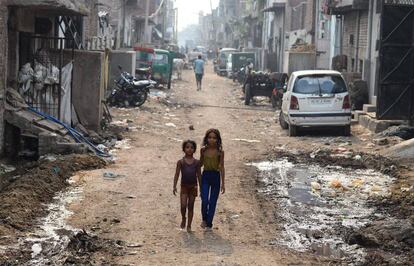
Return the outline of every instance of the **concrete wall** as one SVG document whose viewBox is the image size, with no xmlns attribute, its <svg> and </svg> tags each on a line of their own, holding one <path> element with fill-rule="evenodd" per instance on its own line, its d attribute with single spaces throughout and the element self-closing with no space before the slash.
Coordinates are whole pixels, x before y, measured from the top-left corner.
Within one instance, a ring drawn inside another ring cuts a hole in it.
<svg viewBox="0 0 414 266">
<path fill-rule="evenodd" d="M 119 77 L 120 73 L 118 67 L 119 64 L 123 69 L 123 70 L 135 75 L 136 61 L 136 52 L 132 51 L 111 51 L 109 57 L 109 80 L 108 84 L 110 88 L 114 86 L 114 80 L 115 80 Z"/>
<path fill-rule="evenodd" d="M 292 72 L 302 70 L 312 70 L 316 68 L 316 53 L 314 52 L 285 52 L 284 69 L 282 70 L 290 75 Z"/>
<path fill-rule="evenodd" d="M 102 118 L 102 101 L 104 98 L 104 53 L 95 51 L 85 51 L 77 50 L 75 53 L 73 75 L 72 102 L 76 110 L 81 123 L 88 129 L 96 131 L 100 131 L 100 125 Z"/>
<path fill-rule="evenodd" d="M 7 53 L 8 47 L 7 28 L 8 12 L 7 8 L 5 4 L 5 0 L 0 0 L 0 155 L 4 154 L 3 153 L 4 143 L 4 102 L 7 72 Z"/>
<path fill-rule="evenodd" d="M 380 34 L 380 23 L 381 15 L 380 13 L 376 13 L 378 1 L 370 0 L 372 9 L 371 16 L 368 21 L 371 22 L 371 30 L 369 34 L 370 41 L 370 45 L 367 50 L 367 58 L 368 58 L 367 62 L 369 67 L 367 70 L 368 77 L 369 95 L 369 99 L 371 104 L 376 104 L 377 97 L 377 93 L 376 88 L 378 83 L 377 80 L 378 76 L 379 60 L 379 50 L 376 50 L 376 42 L 379 38 Z"/>
</svg>

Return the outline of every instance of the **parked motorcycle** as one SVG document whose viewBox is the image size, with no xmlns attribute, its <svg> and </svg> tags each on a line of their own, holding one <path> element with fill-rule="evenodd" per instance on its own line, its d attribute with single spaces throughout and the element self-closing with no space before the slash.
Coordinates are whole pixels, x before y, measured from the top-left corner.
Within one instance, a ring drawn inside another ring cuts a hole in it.
<svg viewBox="0 0 414 266">
<path fill-rule="evenodd" d="M 286 84 L 289 78 L 287 73 L 273 72 L 274 73 L 270 73 L 270 78 L 272 79 L 274 86 L 271 99 L 272 105 L 273 108 L 277 109 L 281 109 L 282 101 L 284 92 L 286 88 Z"/>
<path fill-rule="evenodd" d="M 153 88 L 157 83 L 154 81 L 149 79 L 139 80 L 126 71 L 122 71 L 122 67 L 118 66 L 120 72 L 120 76 L 115 82 L 115 87 L 110 92 L 109 96 L 107 97 L 107 101 L 111 106 L 124 107 L 137 107 L 142 105 L 146 100 L 150 91 L 150 88 Z"/>
</svg>

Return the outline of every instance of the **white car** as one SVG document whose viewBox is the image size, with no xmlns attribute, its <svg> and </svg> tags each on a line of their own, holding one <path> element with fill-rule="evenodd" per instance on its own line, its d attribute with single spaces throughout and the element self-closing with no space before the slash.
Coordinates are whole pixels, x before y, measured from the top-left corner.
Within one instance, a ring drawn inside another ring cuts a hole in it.
<svg viewBox="0 0 414 266">
<path fill-rule="evenodd" d="M 306 71 L 297 71 L 292 73 L 285 90 L 283 97 L 282 106 L 279 117 L 279 121 L 282 128 L 289 129 L 289 136 L 296 136 L 300 127 L 325 127 L 329 126 L 342 127 L 344 135 L 350 135 L 351 125 L 351 109 L 350 98 L 346 84 L 341 74 L 337 71 L 323 70 L 308 70 Z"/>
</svg>

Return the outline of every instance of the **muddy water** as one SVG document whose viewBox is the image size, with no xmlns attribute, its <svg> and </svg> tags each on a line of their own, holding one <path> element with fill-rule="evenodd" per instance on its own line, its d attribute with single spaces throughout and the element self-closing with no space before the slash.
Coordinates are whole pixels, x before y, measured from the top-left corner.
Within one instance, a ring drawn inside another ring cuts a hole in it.
<svg viewBox="0 0 414 266">
<path fill-rule="evenodd" d="M 53 203 L 49 204 L 48 207 L 49 214 L 39 221 L 39 226 L 35 233 L 22 240 L 20 245 L 31 248 L 32 254 L 31 252 L 32 259 L 24 265 L 49 265 L 60 264 L 60 256 L 64 255 L 64 251 L 70 241 L 69 237 L 77 231 L 71 227 L 66 223 L 66 219 L 73 213 L 66 208 L 67 205 L 76 200 L 80 200 L 82 193 L 81 187 L 71 187 L 66 191 L 58 193 L 54 199 Z"/>
<path fill-rule="evenodd" d="M 278 161 L 254 163 L 250 164 L 259 170 L 260 193 L 276 204 L 278 209 L 277 214 L 283 225 L 281 235 L 277 237 L 276 243 L 300 251 L 309 251 L 322 255 L 344 260 L 349 263 L 361 263 L 365 255 L 365 250 L 357 245 L 350 246 L 344 242 L 344 236 L 348 228 L 360 228 L 375 218 L 379 218 L 385 215 L 378 212 L 368 204 L 369 200 L 389 193 L 387 188 L 394 180 L 390 177 L 371 170 L 355 170 L 338 167 L 320 167 L 315 165 L 294 164 L 284 159 Z"/>
</svg>

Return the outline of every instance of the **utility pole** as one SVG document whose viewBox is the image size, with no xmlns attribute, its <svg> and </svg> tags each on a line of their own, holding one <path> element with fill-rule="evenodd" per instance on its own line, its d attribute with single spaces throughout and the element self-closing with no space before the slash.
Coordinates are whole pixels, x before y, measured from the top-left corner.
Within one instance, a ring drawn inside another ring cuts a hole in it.
<svg viewBox="0 0 414 266">
<path fill-rule="evenodd" d="M 167 13 L 167 2 L 169 2 L 165 0 L 161 3 L 163 4 L 162 11 L 162 41 L 161 46 L 163 49 L 165 42 L 166 24 L 166 22 L 167 18 L 168 20 Z"/>
<path fill-rule="evenodd" d="M 151 0 L 146 0 L 145 12 L 145 16 L 144 33 L 144 43 L 147 44 L 150 42 L 149 33 L 149 24 L 148 26 L 149 18 L 149 1 Z"/>
<path fill-rule="evenodd" d="M 178 8 L 175 8 L 175 41 L 178 46 Z"/>
<path fill-rule="evenodd" d="M 215 25 L 214 20 L 215 22 L 213 9 L 212 4 L 212 0 L 210 0 L 211 16 L 212 21 L 213 35 L 214 35 L 213 39 L 214 49 L 217 49 L 216 36 L 216 32 Z"/>
<path fill-rule="evenodd" d="M 128 0 L 123 0 L 122 3 L 122 34 L 121 43 L 121 47 L 126 47 L 126 1 Z"/>
</svg>

